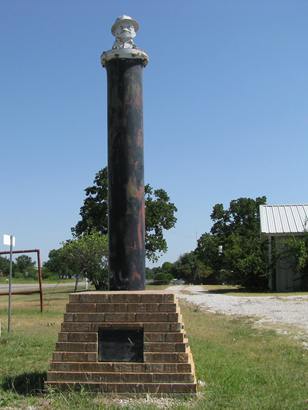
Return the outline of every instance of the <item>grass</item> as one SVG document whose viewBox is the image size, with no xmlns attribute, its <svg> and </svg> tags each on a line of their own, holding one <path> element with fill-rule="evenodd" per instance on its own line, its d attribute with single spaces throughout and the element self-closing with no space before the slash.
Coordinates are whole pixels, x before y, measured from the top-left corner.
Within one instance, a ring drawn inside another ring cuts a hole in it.
<svg viewBox="0 0 308 410">
<path fill-rule="evenodd" d="M 246 409 L 259 410 L 308 409 L 308 354 L 293 340 L 285 336 L 278 335 L 273 331 L 255 329 L 247 319 L 236 319 L 221 315 L 204 312 L 193 306 L 183 304 L 181 307 L 187 332 L 194 357 L 198 379 L 205 383 L 205 387 L 200 387 L 200 394 L 194 399 L 173 400 L 168 403 L 168 408 L 185 409 Z M 43 393 L 41 389 L 56 340 L 68 296 L 66 288 L 47 290 L 45 298 L 45 310 L 43 314 L 39 314 L 39 304 L 38 295 L 15 296 L 13 300 L 13 332 L 9 337 L 4 331 L 0 340 L 0 407 L 23 408 L 30 406 L 42 409 L 115 409 L 121 407 L 116 399 L 88 393 L 84 391 L 78 392 L 58 393 L 50 391 Z M 150 402 L 143 400 L 128 400 L 123 409 L 155 409 L 155 399 Z M 0 317 L 4 329 L 6 322 L 6 297 L 0 297 Z"/>
</svg>

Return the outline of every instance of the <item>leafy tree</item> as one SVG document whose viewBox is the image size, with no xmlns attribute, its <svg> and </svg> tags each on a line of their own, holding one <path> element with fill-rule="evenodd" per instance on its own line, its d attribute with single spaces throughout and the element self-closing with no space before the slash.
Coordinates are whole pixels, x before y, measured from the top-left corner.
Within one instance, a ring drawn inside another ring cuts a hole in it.
<svg viewBox="0 0 308 410">
<path fill-rule="evenodd" d="M 54 273 L 58 274 L 60 278 L 62 277 L 70 278 L 77 273 L 72 270 L 72 266 L 68 262 L 64 256 L 63 251 L 62 253 L 62 248 L 58 248 L 60 249 L 54 249 L 50 251 L 48 257 L 50 258 L 44 264 L 44 273 L 45 273 L 47 269 L 48 274 L 50 273 Z"/>
<path fill-rule="evenodd" d="M 161 285 L 165 284 L 169 284 L 173 278 L 173 277 L 170 273 L 166 273 L 163 272 L 159 273 L 155 276 L 155 278 L 153 284 L 161 284 Z"/>
<path fill-rule="evenodd" d="M 174 269 L 174 264 L 170 262 L 167 261 L 163 263 L 161 267 L 161 271 L 165 273 L 171 274 L 171 276 Z"/>
<path fill-rule="evenodd" d="M 258 287 L 262 288 L 266 287 L 267 282 L 266 277 L 266 267 L 265 258 L 266 240 L 262 239 L 260 235 L 260 226 L 259 205 L 266 204 L 266 196 L 255 198 L 239 198 L 230 202 L 229 208 L 225 209 L 222 204 L 216 204 L 213 208 L 211 216 L 213 223 L 210 234 L 206 233 L 199 238 L 196 251 L 199 256 L 207 264 L 217 273 L 223 273 L 223 279 L 249 287 Z M 222 244 L 223 250 L 222 256 L 218 254 L 218 246 Z"/>
<path fill-rule="evenodd" d="M 222 238 L 212 234 L 208 233 L 204 233 L 198 240 L 197 244 L 196 253 L 199 259 L 204 261 L 206 263 L 211 266 L 212 270 L 217 273 L 222 269 L 222 258 L 218 251 L 218 247 L 223 244 Z"/>
<path fill-rule="evenodd" d="M 218 204 L 214 205 L 211 217 L 214 223 L 211 229 L 211 233 L 216 235 L 225 237 L 232 233 L 236 233 L 244 235 L 243 236 L 260 234 L 260 227 L 259 206 L 266 203 L 266 197 L 262 196 L 255 199 L 249 198 L 240 198 L 231 201 L 228 209 L 224 209 L 222 204 Z"/>
<path fill-rule="evenodd" d="M 16 258 L 15 263 L 13 266 L 13 275 L 14 277 L 23 278 L 27 277 L 35 278 L 37 274 L 35 267 L 35 262 L 33 262 L 31 258 L 27 255 L 21 255 Z"/>
<path fill-rule="evenodd" d="M 94 285 L 97 290 L 107 290 L 109 285 L 108 268 L 108 241 L 106 236 L 101 234 L 98 232 L 91 232 L 93 233 L 83 235 L 73 240 L 65 242 L 61 250 L 62 256 L 66 262 L 71 266 L 73 271 L 82 277 L 87 277 Z"/>
<path fill-rule="evenodd" d="M 15 263 L 16 267 L 16 271 L 17 271 L 23 274 L 27 274 L 26 273 L 34 270 L 35 262 L 32 261 L 31 257 L 30 257 L 27 255 L 21 255 L 16 258 Z"/>
<path fill-rule="evenodd" d="M 171 203 L 168 194 L 162 189 L 158 189 L 154 190 L 148 183 L 145 187 L 145 247 L 147 260 L 156 261 L 159 259 L 158 254 L 167 252 L 167 243 L 163 235 L 165 230 L 173 228 L 177 220 L 175 216 L 177 209 L 175 205 Z"/>
<path fill-rule="evenodd" d="M 108 180 L 107 167 L 105 167 L 96 174 L 93 185 L 85 189 L 85 193 L 86 197 L 83 205 L 80 209 L 81 220 L 71 229 L 74 236 L 78 237 L 84 234 L 88 234 L 93 231 L 97 231 L 103 234 L 107 234 L 108 230 L 108 202 L 107 198 L 108 194 Z"/>
<path fill-rule="evenodd" d="M 0 257 L 0 276 L 7 276 L 9 275 L 9 271 L 10 263 L 8 259 L 1 256 Z"/>
<path fill-rule="evenodd" d="M 177 220 L 175 216 L 177 209 L 175 205 L 171 202 L 167 193 L 162 189 L 154 189 L 149 185 L 145 185 L 145 244 L 146 256 L 148 260 L 154 261 L 158 260 L 160 254 L 167 251 L 167 243 L 164 237 L 164 231 L 173 228 Z M 107 166 L 96 174 L 94 181 L 94 185 L 85 189 L 86 197 L 80 211 L 81 220 L 72 228 L 72 232 L 75 237 L 79 237 L 84 234 L 88 234 L 95 231 L 105 234 L 108 232 L 108 203 L 107 203 L 108 189 Z"/>
<path fill-rule="evenodd" d="M 195 284 L 204 282 L 208 276 L 210 276 L 212 272 L 206 264 L 200 259 L 195 251 L 191 251 L 193 252 L 186 253 L 179 258 L 174 264 L 173 270 L 173 274 L 176 278 L 185 280 L 185 282 L 189 283 L 193 283 Z"/>
</svg>

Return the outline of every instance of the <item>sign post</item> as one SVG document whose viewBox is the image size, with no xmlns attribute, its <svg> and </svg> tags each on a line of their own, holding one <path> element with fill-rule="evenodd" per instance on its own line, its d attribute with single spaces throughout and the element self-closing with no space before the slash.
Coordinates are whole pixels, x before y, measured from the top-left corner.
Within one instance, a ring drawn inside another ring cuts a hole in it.
<svg viewBox="0 0 308 410">
<path fill-rule="evenodd" d="M 3 241 L 4 245 L 6 245 L 10 246 L 10 259 L 9 278 L 9 290 L 8 309 L 8 333 L 10 333 L 11 329 L 11 308 L 12 288 L 12 262 L 13 250 L 13 246 L 15 246 L 15 237 L 12 235 L 4 235 L 3 237 Z"/>
</svg>

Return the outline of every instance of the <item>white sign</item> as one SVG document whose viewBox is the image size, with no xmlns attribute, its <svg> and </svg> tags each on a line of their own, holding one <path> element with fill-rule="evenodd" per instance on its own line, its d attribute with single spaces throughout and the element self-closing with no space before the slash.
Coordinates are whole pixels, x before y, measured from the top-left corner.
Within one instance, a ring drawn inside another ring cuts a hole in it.
<svg viewBox="0 0 308 410">
<path fill-rule="evenodd" d="M 4 234 L 3 237 L 3 244 L 9 246 L 11 245 L 11 235 Z M 14 248 L 15 244 L 15 238 L 16 237 L 12 236 L 12 245 Z"/>
</svg>

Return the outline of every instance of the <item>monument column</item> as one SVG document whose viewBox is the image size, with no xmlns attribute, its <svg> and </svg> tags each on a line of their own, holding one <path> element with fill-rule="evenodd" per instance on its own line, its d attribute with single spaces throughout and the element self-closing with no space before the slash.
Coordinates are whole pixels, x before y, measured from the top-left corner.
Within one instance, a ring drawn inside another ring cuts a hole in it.
<svg viewBox="0 0 308 410">
<path fill-rule="evenodd" d="M 109 245 L 110 290 L 143 290 L 145 285 L 145 245 L 144 241 L 145 231 L 144 196 L 143 120 L 142 77 L 143 67 L 148 63 L 148 57 L 145 52 L 137 48 L 133 41 L 139 26 L 135 20 L 128 16 L 121 16 L 115 22 L 111 30 L 116 39 L 112 49 L 103 53 L 101 58 L 103 67 L 107 69 L 108 91 L 108 163 Z"/>
</svg>

